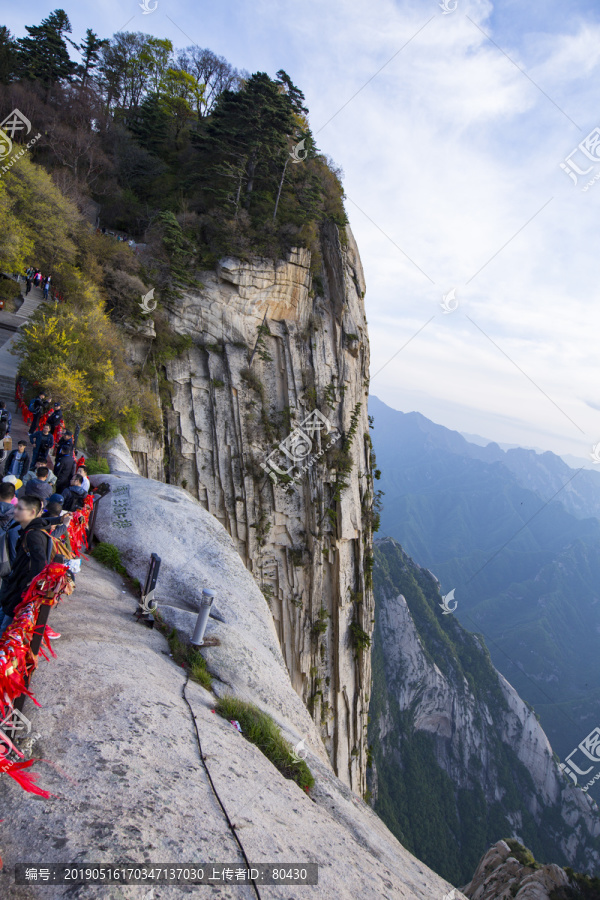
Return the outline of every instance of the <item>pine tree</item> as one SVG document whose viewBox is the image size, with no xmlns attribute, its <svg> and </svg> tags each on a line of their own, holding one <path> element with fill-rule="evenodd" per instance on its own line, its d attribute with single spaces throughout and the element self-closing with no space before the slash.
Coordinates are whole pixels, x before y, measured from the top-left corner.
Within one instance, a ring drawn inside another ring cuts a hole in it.
<svg viewBox="0 0 600 900">
<path fill-rule="evenodd" d="M 277 81 L 285 87 L 286 94 L 290 100 L 294 112 L 303 118 L 308 115 L 308 108 L 303 105 L 305 97 L 302 91 L 292 82 L 290 78 L 284 70 L 279 70 L 276 75 Z"/>
<path fill-rule="evenodd" d="M 67 40 L 63 35 L 71 32 L 71 25 L 68 17 L 64 10 L 58 9 L 53 12 L 37 26 L 25 26 L 29 36 L 18 39 L 19 59 L 19 75 L 27 79 L 40 81 L 49 88 L 53 83 L 63 78 L 70 80 L 76 69 L 75 63 L 71 61 L 67 47 Z"/>
<path fill-rule="evenodd" d="M 0 26 L 0 84 L 8 84 L 11 80 L 14 74 L 17 64 L 17 45 L 11 35 L 9 30 L 4 26 Z"/>
<path fill-rule="evenodd" d="M 82 63 L 78 68 L 78 73 L 80 77 L 81 88 L 85 87 L 87 81 L 93 69 L 97 67 L 99 63 L 100 50 L 109 43 L 107 39 L 100 40 L 98 36 L 92 29 L 88 28 L 86 32 L 86 37 L 84 41 L 78 48 L 82 56 Z"/>
<path fill-rule="evenodd" d="M 252 203 L 254 190 L 269 191 L 275 196 L 278 184 L 278 166 L 272 164 L 281 158 L 287 145 L 287 138 L 294 128 L 293 108 L 289 97 L 264 73 L 256 73 L 248 81 L 244 89 L 238 92 L 226 91 L 221 95 L 211 117 L 202 140 L 203 148 L 212 163 L 204 173 L 205 180 L 210 183 L 211 178 L 225 167 L 231 166 L 238 172 L 241 166 L 244 171 L 244 204 L 248 209 Z M 210 187 L 218 193 L 220 185 L 214 184 Z M 229 190 L 230 185 L 224 183 L 225 191 Z"/>
</svg>

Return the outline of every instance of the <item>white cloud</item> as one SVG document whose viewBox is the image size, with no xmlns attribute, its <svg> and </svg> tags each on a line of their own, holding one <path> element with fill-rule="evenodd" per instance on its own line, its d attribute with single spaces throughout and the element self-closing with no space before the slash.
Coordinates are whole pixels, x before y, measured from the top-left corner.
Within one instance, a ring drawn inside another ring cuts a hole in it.
<svg viewBox="0 0 600 900">
<path fill-rule="evenodd" d="M 437 318 L 373 381 L 373 390 L 392 406 L 407 410 L 407 403 L 448 426 L 492 437 L 586 456 L 587 443 L 600 437 L 600 377 L 597 348 L 600 320 L 595 239 L 600 211 L 600 181 L 586 193 L 575 187 L 558 165 L 600 121 L 595 93 L 600 61 L 600 27 L 595 13 L 550 1 L 542 10 L 507 0 L 501 4 L 460 0 L 456 12 L 443 17 L 437 1 L 399 4 L 393 0 L 304 0 L 295 4 L 278 0 L 226 0 L 200 9 L 190 0 L 160 0 L 157 12 L 145 17 L 132 0 L 130 30 L 146 29 L 183 47 L 190 42 L 167 16 L 197 42 L 227 56 L 236 66 L 272 74 L 283 67 L 305 92 L 318 145 L 344 168 L 347 194 L 382 231 L 349 201 L 347 208 L 365 267 L 373 373 L 435 313 Z M 130 8 L 111 0 L 84 7 L 66 0 L 76 39 L 90 26 L 104 36 L 123 26 Z M 40 0 L 34 0 L 21 23 L 19 10 L 12 6 L 7 24 L 17 33 L 49 12 Z M 470 316 L 587 435 L 582 434 L 465 317 Z M 452 286 L 461 304 L 457 313 L 443 317 L 438 303 Z M 525 76 L 467 17 L 477 22 L 534 83 Z M 388 235 L 428 276 L 423 275 L 384 235 Z M 551 202 L 523 229 L 523 225 L 551 198 Z M 366 82 L 396 53 L 395 57 L 365 86 Z"/>
</svg>

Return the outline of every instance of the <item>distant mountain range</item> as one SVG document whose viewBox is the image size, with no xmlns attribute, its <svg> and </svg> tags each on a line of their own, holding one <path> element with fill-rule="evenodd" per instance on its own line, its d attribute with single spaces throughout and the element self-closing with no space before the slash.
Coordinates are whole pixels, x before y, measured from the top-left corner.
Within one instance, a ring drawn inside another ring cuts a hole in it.
<svg viewBox="0 0 600 900">
<path fill-rule="evenodd" d="M 376 540 L 374 550 L 375 624 L 372 655 L 373 681 L 370 709 L 369 742 L 373 759 L 368 782 L 375 810 L 408 849 L 454 884 L 464 884 L 487 846 L 502 838 L 514 838 L 531 846 L 539 861 L 579 867 L 591 874 L 600 866 L 600 825 L 595 804 L 562 773 L 548 741 L 533 712 L 494 667 L 480 638 L 467 632 L 453 615 L 441 615 L 438 585 L 432 574 L 415 563 L 392 537 Z"/>
<path fill-rule="evenodd" d="M 587 459 L 570 454 L 559 454 L 558 458 L 563 460 L 569 467 L 577 469 L 582 467 L 593 471 L 598 472 L 598 463 L 594 463 L 591 457 Z M 464 432 L 460 432 L 461 436 L 465 438 L 468 442 L 481 446 L 486 446 L 495 442 L 476 434 Z M 531 450 L 538 454 L 542 454 L 547 452 L 537 447 L 522 447 L 516 444 L 497 442 L 497 444 L 502 450 L 521 449 Z"/>
<path fill-rule="evenodd" d="M 482 633 L 494 663 L 523 698 L 534 706 L 556 752 L 564 759 L 600 721 L 600 472 L 570 469 L 556 454 L 516 448 L 504 451 L 495 443 L 482 447 L 414 412 L 403 414 L 370 397 L 369 409 L 374 418 L 373 443 L 382 477 L 379 484 L 385 492 L 380 534 L 395 538 L 419 565 L 428 567 L 440 581 L 443 594 L 455 589 L 456 617 L 470 631 Z M 595 786 L 589 793 L 599 796 Z"/>
</svg>

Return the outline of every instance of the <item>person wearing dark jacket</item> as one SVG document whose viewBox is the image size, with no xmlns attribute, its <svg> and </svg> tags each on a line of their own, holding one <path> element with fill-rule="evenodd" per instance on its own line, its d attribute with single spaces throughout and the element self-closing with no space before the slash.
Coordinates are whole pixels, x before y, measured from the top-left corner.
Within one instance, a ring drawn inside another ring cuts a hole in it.
<svg viewBox="0 0 600 900">
<path fill-rule="evenodd" d="M 9 454 L 4 467 L 4 475 L 14 475 L 21 481 L 29 469 L 29 456 L 26 450 L 26 441 L 19 441 L 16 449 Z"/>
<path fill-rule="evenodd" d="M 72 453 L 61 456 L 56 463 L 54 467 L 54 473 L 56 477 L 55 491 L 60 494 L 70 486 L 72 478 L 76 472 L 76 464 Z"/>
<path fill-rule="evenodd" d="M 23 497 L 34 497 L 38 499 L 43 503 L 54 493 L 54 488 L 46 481 L 50 470 L 45 466 L 39 466 L 37 470 L 37 477 L 31 479 L 18 490 L 17 495 L 19 499 Z"/>
<path fill-rule="evenodd" d="M 0 401 L 0 439 L 10 435 L 12 423 L 12 416 L 10 412 L 6 407 L 5 401 Z"/>
<path fill-rule="evenodd" d="M 61 457 L 65 455 L 73 455 L 73 435 L 71 431 L 66 430 L 58 443 L 56 447 L 55 458 L 57 463 Z"/>
<path fill-rule="evenodd" d="M 14 515 L 21 528 L 21 534 L 17 542 L 15 559 L 10 574 L 3 579 L 0 591 L 0 636 L 13 620 L 15 611 L 30 583 L 40 573 L 47 563 L 49 537 L 42 533 L 46 523 L 39 516 L 41 509 L 40 499 L 33 497 L 24 497 L 19 499 Z"/>
<path fill-rule="evenodd" d="M 50 426 L 46 423 L 43 428 L 30 435 L 30 441 L 34 447 L 31 462 L 31 468 L 35 467 L 38 459 L 46 463 L 48 454 L 54 445 L 54 438 L 50 431 Z"/>
<path fill-rule="evenodd" d="M 15 495 L 15 490 L 14 485 L 6 482 L 0 482 L 0 532 L 5 530 L 14 522 L 14 505 L 10 502 Z"/>
<path fill-rule="evenodd" d="M 32 413 L 33 417 L 28 433 L 32 434 L 37 430 L 40 418 L 44 411 L 45 399 L 45 394 L 42 392 L 29 404 L 29 411 Z"/>
<path fill-rule="evenodd" d="M 63 510 L 71 512 L 83 508 L 83 504 L 87 494 L 83 487 L 83 477 L 80 475 L 75 475 L 72 480 L 70 487 L 63 491 Z"/>
<path fill-rule="evenodd" d="M 56 430 L 60 425 L 63 421 L 63 415 L 60 403 L 54 403 L 54 408 L 53 412 L 49 415 L 46 421 L 50 428 L 52 435 L 54 435 Z"/>
</svg>

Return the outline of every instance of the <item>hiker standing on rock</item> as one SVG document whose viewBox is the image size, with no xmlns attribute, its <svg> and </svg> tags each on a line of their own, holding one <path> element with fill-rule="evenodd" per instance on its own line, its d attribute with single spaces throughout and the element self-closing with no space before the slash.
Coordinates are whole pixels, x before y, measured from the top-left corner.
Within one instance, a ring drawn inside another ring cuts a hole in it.
<svg viewBox="0 0 600 900">
<path fill-rule="evenodd" d="M 38 429 L 39 421 L 44 409 L 45 396 L 46 396 L 44 392 L 40 392 L 37 397 L 32 400 L 28 408 L 29 412 L 32 413 L 33 417 L 29 430 L 29 434 L 33 434 Z"/>
</svg>

